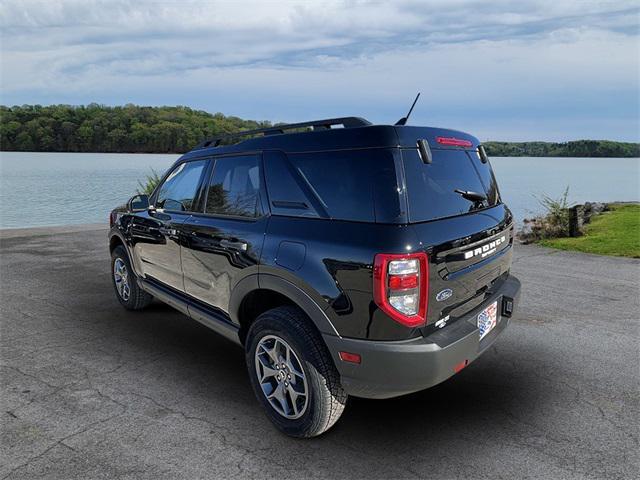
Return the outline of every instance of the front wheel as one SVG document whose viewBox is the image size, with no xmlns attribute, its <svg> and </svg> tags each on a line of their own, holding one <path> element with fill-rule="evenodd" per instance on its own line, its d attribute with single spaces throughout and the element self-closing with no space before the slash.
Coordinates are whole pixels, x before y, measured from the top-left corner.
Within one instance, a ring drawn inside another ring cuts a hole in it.
<svg viewBox="0 0 640 480">
<path fill-rule="evenodd" d="M 131 267 L 126 250 L 121 245 L 112 250 L 111 261 L 112 280 L 115 292 L 120 304 L 129 310 L 141 310 L 151 303 L 153 297 L 138 286 L 135 275 Z"/>
<path fill-rule="evenodd" d="M 284 306 L 268 311 L 259 316 L 249 330 L 246 343 L 246 359 L 253 390 L 273 424 L 285 434 L 296 437 L 311 437 L 319 435 L 331 428 L 340 417 L 346 404 L 347 396 L 341 386 L 338 373 L 324 342 L 305 315 L 296 307 Z"/>
</svg>

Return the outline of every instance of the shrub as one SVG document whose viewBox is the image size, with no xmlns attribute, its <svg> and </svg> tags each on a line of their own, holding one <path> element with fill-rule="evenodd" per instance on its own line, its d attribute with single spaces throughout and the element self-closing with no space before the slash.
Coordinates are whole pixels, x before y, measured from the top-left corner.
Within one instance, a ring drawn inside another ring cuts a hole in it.
<svg viewBox="0 0 640 480">
<path fill-rule="evenodd" d="M 156 187 L 160 182 L 161 178 L 156 171 L 152 168 L 151 173 L 147 175 L 144 182 L 138 181 L 139 188 L 137 190 L 137 194 L 144 194 L 151 195 Z"/>
<path fill-rule="evenodd" d="M 545 194 L 540 197 L 535 197 L 546 212 L 531 219 L 524 219 L 525 226 L 519 234 L 519 238 L 526 243 L 534 242 L 544 239 L 563 237 L 569 236 L 569 210 L 572 205 L 568 202 L 569 186 L 567 186 L 563 193 L 559 198 L 555 199 Z"/>
<path fill-rule="evenodd" d="M 551 238 L 569 236 L 569 209 L 571 206 L 568 201 L 569 186 L 567 186 L 562 195 L 557 199 L 552 198 L 544 194 L 537 200 L 547 212 L 543 217 L 546 229 L 544 230 L 545 238 Z"/>
</svg>

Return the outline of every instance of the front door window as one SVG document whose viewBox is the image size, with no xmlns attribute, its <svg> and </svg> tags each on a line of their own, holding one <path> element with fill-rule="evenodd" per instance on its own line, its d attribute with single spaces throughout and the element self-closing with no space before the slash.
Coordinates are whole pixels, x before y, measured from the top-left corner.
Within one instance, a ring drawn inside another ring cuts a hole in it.
<svg viewBox="0 0 640 480">
<path fill-rule="evenodd" d="M 190 212 L 194 210 L 197 191 L 200 180 L 206 166 L 206 160 L 195 161 L 182 163 L 173 170 L 165 180 L 158 193 L 155 205 L 156 208 L 171 211 Z"/>
</svg>

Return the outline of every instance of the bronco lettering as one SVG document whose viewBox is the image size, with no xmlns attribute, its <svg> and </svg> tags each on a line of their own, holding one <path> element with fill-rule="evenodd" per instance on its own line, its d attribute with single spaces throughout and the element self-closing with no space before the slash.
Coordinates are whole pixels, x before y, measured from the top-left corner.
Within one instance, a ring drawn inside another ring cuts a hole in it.
<svg viewBox="0 0 640 480">
<path fill-rule="evenodd" d="M 506 236 L 503 235 L 499 238 L 489 243 L 477 248 L 465 252 L 464 255 L 465 260 L 479 255 L 483 258 L 496 252 L 496 247 L 500 245 L 506 241 Z"/>
</svg>

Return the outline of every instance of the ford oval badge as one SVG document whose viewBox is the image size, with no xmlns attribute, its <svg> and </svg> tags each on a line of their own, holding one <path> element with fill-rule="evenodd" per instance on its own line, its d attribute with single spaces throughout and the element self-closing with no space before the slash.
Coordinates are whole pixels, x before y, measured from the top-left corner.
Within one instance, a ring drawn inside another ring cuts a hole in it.
<svg viewBox="0 0 640 480">
<path fill-rule="evenodd" d="M 453 295 L 453 291 L 450 289 L 445 289 L 436 294 L 436 301 L 440 302 L 445 300 L 449 298 Z"/>
</svg>

